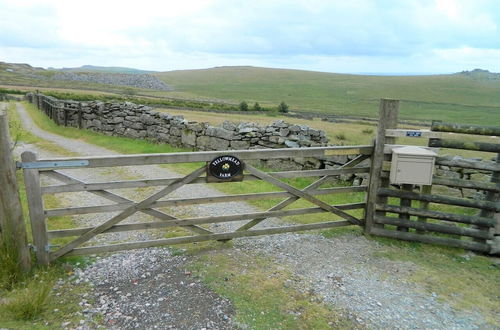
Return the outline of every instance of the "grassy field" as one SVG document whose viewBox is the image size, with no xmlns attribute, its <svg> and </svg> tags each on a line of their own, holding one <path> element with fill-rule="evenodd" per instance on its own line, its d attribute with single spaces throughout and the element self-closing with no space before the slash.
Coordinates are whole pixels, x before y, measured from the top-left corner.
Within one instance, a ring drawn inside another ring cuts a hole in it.
<svg viewBox="0 0 500 330">
<path fill-rule="evenodd" d="M 489 79 L 488 76 L 464 74 L 417 76 L 371 76 L 340 74 L 307 71 L 248 67 L 219 67 L 210 69 L 173 71 L 153 74 L 175 89 L 169 92 L 74 81 L 54 81 L 49 79 L 56 71 L 14 65 L 16 72 L 10 72 L 3 69 L 6 64 L 0 63 L 0 85 L 63 90 L 78 90 L 97 95 L 109 94 L 136 98 L 140 96 L 147 102 L 174 100 L 181 106 L 225 109 L 234 108 L 244 99 L 251 107 L 256 102 L 267 109 L 276 111 L 277 105 L 283 101 L 287 103 L 292 111 L 340 116 L 367 117 L 377 117 L 380 98 L 392 98 L 401 100 L 401 119 L 430 122 L 432 120 L 438 120 L 485 125 L 500 122 L 500 79 Z M 203 101 L 204 105 L 192 101 Z"/>
<path fill-rule="evenodd" d="M 213 98 L 236 102 L 245 100 L 250 104 L 257 101 L 263 104 L 277 104 L 284 100 L 292 110 L 321 112 L 333 115 L 364 116 L 377 117 L 379 98 L 393 98 L 402 100 L 401 109 L 401 118 L 428 121 L 432 119 L 439 120 L 452 120 L 466 123 L 489 124 L 500 121 L 500 80 L 475 79 L 462 75 L 406 76 L 368 76 L 339 74 L 292 70 L 270 69 L 250 67 L 221 67 L 204 70 L 187 70 L 158 73 L 157 76 L 174 87 L 176 91 L 186 93 L 187 97 Z"/>
</svg>

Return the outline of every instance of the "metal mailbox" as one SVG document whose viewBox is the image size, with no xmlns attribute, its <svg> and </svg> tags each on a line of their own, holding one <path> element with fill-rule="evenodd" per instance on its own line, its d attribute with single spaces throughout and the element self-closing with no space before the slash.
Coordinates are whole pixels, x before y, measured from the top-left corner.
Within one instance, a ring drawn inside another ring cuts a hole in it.
<svg viewBox="0 0 500 330">
<path fill-rule="evenodd" d="M 390 182 L 394 184 L 406 184 L 427 185 L 431 185 L 435 160 L 437 154 L 430 150 L 421 147 L 411 146 L 407 146 L 405 147 L 395 148 L 392 152 L 392 159 L 390 175 Z"/>
</svg>

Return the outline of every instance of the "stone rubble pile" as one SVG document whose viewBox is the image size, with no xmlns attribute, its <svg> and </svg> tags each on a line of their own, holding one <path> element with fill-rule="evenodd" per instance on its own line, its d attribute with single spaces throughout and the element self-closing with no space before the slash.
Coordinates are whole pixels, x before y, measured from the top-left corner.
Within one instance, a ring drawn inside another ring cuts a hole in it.
<svg viewBox="0 0 500 330">
<path fill-rule="evenodd" d="M 63 72 L 58 72 L 51 77 L 52 80 L 61 80 L 80 81 L 104 84 L 118 85 L 166 91 L 172 90 L 172 88 L 156 77 L 149 74 L 136 74 L 114 73 L 85 73 Z"/>
</svg>

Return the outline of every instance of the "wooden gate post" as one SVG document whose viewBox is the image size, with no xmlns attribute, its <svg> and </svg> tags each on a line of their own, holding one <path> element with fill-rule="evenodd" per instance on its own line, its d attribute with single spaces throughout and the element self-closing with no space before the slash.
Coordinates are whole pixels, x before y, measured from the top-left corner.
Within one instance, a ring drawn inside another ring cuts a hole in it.
<svg viewBox="0 0 500 330">
<path fill-rule="evenodd" d="M 399 111 L 399 100 L 381 99 L 380 101 L 379 114 L 379 119 L 376 140 L 375 138 L 370 171 L 368 191 L 367 193 L 365 217 L 365 233 L 370 234 L 372 228 L 377 226 L 374 221 L 376 203 L 384 203 L 387 199 L 387 197 L 378 197 L 377 194 L 378 187 L 387 187 L 389 184 L 389 178 L 381 178 L 383 160 L 390 160 L 391 155 L 384 156 L 384 147 L 386 143 L 394 143 L 395 138 L 391 137 L 386 137 L 386 129 L 393 129 L 397 128 L 397 123 Z"/>
<path fill-rule="evenodd" d="M 37 264 L 45 266 L 49 264 L 49 248 L 47 230 L 44 211 L 40 182 L 40 178 L 38 169 L 24 169 L 24 178 L 29 209 L 31 225 L 33 237 L 33 242 L 36 249 Z M 37 160 L 37 156 L 36 153 L 29 151 L 22 152 L 21 158 L 23 162 L 33 162 Z"/>
<path fill-rule="evenodd" d="M 15 250 L 20 268 L 24 271 L 29 271 L 31 264 L 30 255 L 27 241 L 27 237 L 23 214 L 16 177 L 16 171 L 11 151 L 11 145 L 9 133 L 7 115 L 5 111 L 5 104 L 0 104 L 0 195 L 0 234 L 2 237 L 2 241 L 11 246 Z"/>
</svg>

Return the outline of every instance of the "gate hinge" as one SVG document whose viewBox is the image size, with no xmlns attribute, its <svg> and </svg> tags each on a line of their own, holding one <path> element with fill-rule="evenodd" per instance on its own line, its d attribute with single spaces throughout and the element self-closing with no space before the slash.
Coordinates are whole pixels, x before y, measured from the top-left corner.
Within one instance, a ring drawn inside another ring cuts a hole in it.
<svg viewBox="0 0 500 330">
<path fill-rule="evenodd" d="M 46 252 L 50 252 L 52 247 L 59 247 L 59 245 L 55 245 L 47 244 L 46 246 L 45 244 L 44 251 Z M 33 252 L 37 252 L 37 246 L 36 246 L 32 244 L 28 244 L 28 246 Z"/>
</svg>

